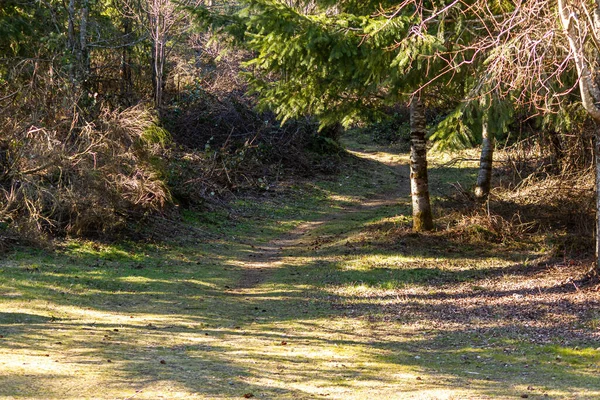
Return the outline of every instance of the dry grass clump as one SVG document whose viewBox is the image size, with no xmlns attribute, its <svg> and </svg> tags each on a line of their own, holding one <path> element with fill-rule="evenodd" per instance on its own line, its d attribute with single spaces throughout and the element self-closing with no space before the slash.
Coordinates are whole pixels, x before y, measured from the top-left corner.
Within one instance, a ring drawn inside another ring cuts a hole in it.
<svg viewBox="0 0 600 400">
<path fill-rule="evenodd" d="M 466 202 L 459 208 L 446 209 L 443 216 L 439 219 L 439 223 L 446 226 L 444 234 L 452 237 L 454 241 L 467 244 L 493 243 L 512 244 L 530 241 L 544 241 L 552 256 L 585 257 L 593 253 L 594 203 L 593 181 L 591 174 L 550 176 L 544 179 L 528 179 L 514 189 L 498 188 L 494 190 L 488 203 L 481 205 L 471 202 Z"/>
<path fill-rule="evenodd" d="M 538 145 L 528 147 L 521 143 L 499 153 L 493 180 L 495 185 L 488 201 L 483 205 L 475 202 L 472 196 L 459 186 L 455 194 L 439 204 L 440 223 L 446 226 L 447 233 L 464 243 L 476 243 L 487 242 L 508 244 L 523 241 L 541 241 L 553 256 L 587 257 L 593 253 L 594 209 L 594 178 L 589 159 L 584 156 L 589 149 L 582 145 L 564 148 L 559 165 L 548 149 Z"/>
<path fill-rule="evenodd" d="M 170 200 L 170 194 L 162 178 L 154 160 L 167 137 L 166 133 L 156 125 L 154 116 L 143 105 L 121 111 L 102 110 L 92 124 L 74 109 L 70 118 L 56 119 L 54 124 L 35 125 L 8 119 L 1 127 L 6 134 L 1 143 L 2 173 L 0 177 L 0 222 L 7 225 L 24 237 L 39 238 L 48 235 L 95 235 L 111 233 L 123 227 L 129 218 L 141 218 L 148 213 L 162 210 Z"/>
<path fill-rule="evenodd" d="M 498 190 L 496 194 L 502 201 L 514 204 L 520 208 L 536 216 L 544 228 L 565 228 L 571 231 L 584 233 L 593 230 L 594 198 L 594 181 L 593 172 L 589 169 L 539 177 L 532 175 L 522 181 L 512 190 Z"/>
<path fill-rule="evenodd" d="M 529 222 L 523 222 L 518 214 L 514 214 L 509 220 L 501 215 L 493 213 L 480 209 L 472 209 L 467 212 L 453 212 L 446 215 L 440 219 L 440 223 L 445 224 L 446 228 L 442 233 L 451 237 L 453 241 L 464 244 L 473 244 L 496 243 L 509 244 L 517 242 L 524 239 L 527 234 L 535 230 L 537 225 L 535 221 Z"/>
<path fill-rule="evenodd" d="M 523 221 L 534 221 L 537 225 L 535 232 L 545 234 L 553 256 L 588 256 L 594 253 L 595 202 L 593 173 L 591 169 L 575 171 L 566 171 L 559 174 L 542 177 L 531 175 L 522 181 L 512 190 L 500 189 L 495 192 L 495 198 L 491 203 L 491 207 L 504 215 L 518 213 Z"/>
</svg>

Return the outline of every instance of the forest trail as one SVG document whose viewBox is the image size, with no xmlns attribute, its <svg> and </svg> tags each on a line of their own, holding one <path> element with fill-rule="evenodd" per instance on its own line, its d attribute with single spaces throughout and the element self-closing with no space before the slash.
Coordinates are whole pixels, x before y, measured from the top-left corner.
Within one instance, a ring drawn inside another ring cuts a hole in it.
<svg viewBox="0 0 600 400">
<path fill-rule="evenodd" d="M 580 286 L 578 279 L 586 267 L 576 262 L 546 264 L 540 260 L 544 253 L 536 249 L 478 240 L 479 229 L 449 230 L 442 227 L 427 234 L 414 234 L 410 228 L 410 201 L 408 157 L 399 151 L 395 153 L 352 146 L 354 156 L 343 159 L 340 173 L 289 186 L 294 189 L 232 202 L 231 213 L 190 213 L 173 230 L 177 235 L 150 243 L 69 242 L 58 252 L 15 252 L 0 261 L 0 295 L 0 399 L 226 399 L 247 398 L 270 399 L 507 399 L 516 398 L 587 399 L 600 398 L 599 292 Z M 447 170 L 431 165 L 434 182 L 448 186 L 462 176 L 467 183 L 473 171 L 462 167 Z"/>
<path fill-rule="evenodd" d="M 260 245 L 256 244 L 252 246 L 254 253 L 248 255 L 249 261 L 243 261 L 244 270 L 239 281 L 232 289 L 236 291 L 253 288 L 267 280 L 272 271 L 286 263 L 285 254 L 292 252 L 296 253 L 300 250 L 310 251 L 311 232 L 330 221 L 343 218 L 349 215 L 363 212 L 367 210 L 396 204 L 401 200 L 409 200 L 410 192 L 410 168 L 405 161 L 391 154 L 372 151 L 356 150 L 349 150 L 350 154 L 357 158 L 374 161 L 387 166 L 392 170 L 397 182 L 397 188 L 392 191 L 382 192 L 357 204 L 342 206 L 340 210 L 326 215 L 319 220 L 302 222 L 294 229 L 273 240 L 266 244 Z"/>
</svg>

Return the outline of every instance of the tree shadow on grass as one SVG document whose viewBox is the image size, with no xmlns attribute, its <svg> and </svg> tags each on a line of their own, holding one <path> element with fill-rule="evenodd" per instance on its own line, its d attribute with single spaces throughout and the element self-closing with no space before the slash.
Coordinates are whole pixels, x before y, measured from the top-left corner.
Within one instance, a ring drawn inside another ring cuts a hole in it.
<svg viewBox="0 0 600 400">
<path fill-rule="evenodd" d="M 54 317 L 49 317 L 30 313 L 12 312 L 0 312 L 0 325 L 25 324 L 41 324 L 53 321 L 57 319 Z"/>
<path fill-rule="evenodd" d="M 198 277 L 198 264 L 178 261 L 176 274 L 167 279 L 154 268 L 111 270 L 103 275 L 90 267 L 88 277 L 81 271 L 18 272 L 15 288 L 41 300 L 133 317 L 131 322 L 95 323 L 82 330 L 81 323 L 72 323 L 64 319 L 53 322 L 29 313 L 0 326 L 6 336 L 4 344 L 17 348 L 49 352 L 58 340 L 78 355 L 69 361 L 78 365 L 102 365 L 102 360 L 112 360 L 111 368 L 116 369 L 115 379 L 133 383 L 139 390 L 168 381 L 183 386 L 191 393 L 207 396 L 238 397 L 247 392 L 274 398 L 287 396 L 325 398 L 330 388 L 350 393 L 360 385 L 387 385 L 401 393 L 414 393 L 415 388 L 389 374 L 389 368 L 411 368 L 441 380 L 440 386 L 454 387 L 468 383 L 472 390 L 491 396 L 506 394 L 509 386 L 521 382 L 575 392 L 589 389 L 589 370 L 572 365 L 551 385 L 546 378 L 557 371 L 546 354 L 558 354 L 576 343 L 587 348 L 597 341 L 597 335 L 588 326 L 595 317 L 588 312 L 599 308 L 596 297 L 556 300 L 577 291 L 570 283 L 537 288 L 496 289 L 484 288 L 485 283 L 507 275 L 531 278 L 544 273 L 544 268 L 528 269 L 520 265 L 478 270 L 476 276 L 469 270 L 450 271 L 438 268 L 378 269 L 367 271 L 347 271 L 337 263 L 319 259 L 300 265 L 284 265 L 258 287 L 237 289 L 224 287 L 233 283 L 243 267 L 225 263 L 213 266 L 220 270 Z M 325 322 L 344 319 L 389 325 L 392 329 L 428 321 L 429 331 L 411 335 L 354 334 L 349 325 L 335 333 L 335 327 Z M 302 352 L 286 353 L 281 350 L 304 346 L 319 348 L 341 346 L 361 354 L 369 353 L 366 360 L 377 365 L 367 368 L 351 361 L 337 360 L 329 354 L 306 356 Z M 351 291 L 357 283 L 377 289 L 393 289 L 364 295 Z M 304 391 L 302 385 L 313 386 L 319 382 L 324 386 L 322 394 Z M 455 288 L 465 281 L 475 288 L 467 292 Z M 147 338 L 150 345 L 139 347 L 135 339 Z M 75 332 L 75 336 L 63 338 L 54 332 Z M 168 345 L 174 336 L 181 338 L 181 343 Z M 583 355 L 584 361 L 598 362 L 593 356 Z M 517 349 L 507 355 L 505 347 Z M 287 329 L 287 323 L 295 324 L 294 330 Z M 40 285 L 27 286 L 36 280 Z"/>
<path fill-rule="evenodd" d="M 382 207 L 377 202 L 337 219 L 338 225 L 329 222 L 318 234 L 333 235 L 333 245 L 307 252 L 307 242 L 290 252 L 309 260 L 297 265 L 282 265 L 253 286 L 235 287 L 245 269 L 243 261 L 259 252 L 252 247 L 230 242 L 226 232 L 210 243 L 204 244 L 193 260 L 177 255 L 181 248 L 155 249 L 147 255 L 130 254 L 127 249 L 110 256 L 89 252 L 34 268 L 2 267 L 11 277 L 2 286 L 21 293 L 25 300 L 42 300 L 54 306 L 79 307 L 86 322 L 58 319 L 30 313 L 0 315 L 0 332 L 3 346 L 62 356 L 57 362 L 111 371 L 111 381 L 141 390 L 170 381 L 201 397 L 239 397 L 248 392 L 265 397 L 331 398 L 332 389 L 340 390 L 332 396 L 339 398 L 363 387 L 383 387 L 400 398 L 418 391 L 420 373 L 439 380 L 442 388 L 470 387 L 478 394 L 493 396 L 514 395 L 514 384 L 531 384 L 570 393 L 589 389 L 595 379 L 588 364 L 599 364 L 598 356 L 586 351 L 597 344 L 598 296 L 586 291 L 581 297 L 572 282 L 533 287 L 502 287 L 488 284 L 510 277 L 519 280 L 533 280 L 546 271 L 544 264 L 530 266 L 518 261 L 535 253 L 493 254 L 499 249 L 448 252 L 461 243 L 450 238 L 401 234 L 397 243 L 366 243 L 344 248 L 340 241 L 406 209 L 404 205 Z M 421 260 L 355 270 L 345 268 L 343 257 L 387 256 L 400 254 Z M 503 265 L 473 269 L 441 267 L 442 262 L 474 262 L 488 256 L 499 256 Z M 249 218 L 235 236 L 250 242 L 256 229 L 274 223 L 263 214 L 264 221 Z M 334 182 L 325 189 L 340 195 L 354 195 L 354 188 Z M 47 375 L 35 375 L 33 393 L 42 396 Z M 397 377 L 393 370 L 413 373 L 409 378 Z M 27 384 L 14 377 L 12 388 Z M 276 236 L 278 230 L 272 228 L 266 236 Z M 357 324 L 373 326 L 356 331 Z M 312 218 L 321 219 L 325 214 L 313 213 Z M 289 215 L 281 220 L 291 221 L 298 216 Z M 347 208 L 343 200 L 332 205 Z M 56 398 L 60 397 L 60 388 L 55 388 Z M 573 351 L 574 343 L 583 351 Z M 555 373 L 557 380 L 547 380 Z"/>
<path fill-rule="evenodd" d="M 239 397 L 249 392 L 259 397 L 274 398 L 292 396 L 303 398 L 327 398 L 331 390 L 344 391 L 349 395 L 364 385 L 375 385 L 389 389 L 394 388 L 394 393 L 418 393 L 418 377 L 437 380 L 440 387 L 457 388 L 468 386 L 480 395 L 498 396 L 515 394 L 514 384 L 523 384 L 571 393 L 594 389 L 587 370 L 579 370 L 573 366 L 597 362 L 599 357 L 569 351 L 573 347 L 543 346 L 535 344 L 515 345 L 514 338 L 503 335 L 490 337 L 464 329 L 400 337 L 392 336 L 355 335 L 345 329 L 337 331 L 330 326 L 328 338 L 311 332 L 323 332 L 323 322 L 307 323 L 306 330 L 300 333 L 252 332 L 253 339 L 263 343 L 259 348 L 246 347 L 247 332 L 239 329 L 217 330 L 208 329 L 206 333 L 219 339 L 208 344 L 189 343 L 176 346 L 161 345 L 161 341 L 168 343 L 168 336 L 192 332 L 179 327 L 164 329 L 162 333 L 154 331 L 156 344 L 147 348 L 141 348 L 133 354 L 126 350 L 128 343 L 119 341 L 118 334 L 112 333 L 112 343 L 96 342 L 82 338 L 79 343 L 69 343 L 74 355 L 69 360 L 57 359 L 59 363 L 69 363 L 74 367 L 91 367 L 101 370 L 110 365 L 113 384 L 123 382 L 127 388 L 143 391 L 160 390 L 161 382 L 170 382 L 186 388 L 187 392 L 198 396 Z M 321 354 L 303 355 L 302 346 L 326 349 L 332 346 L 354 350 L 359 353 L 368 349 L 371 354 L 366 369 L 361 359 L 356 364 L 351 357 L 334 357 L 327 350 Z M 46 398 L 59 398 L 60 390 L 52 397 L 52 384 L 43 384 L 48 375 L 30 378 L 43 386 Z M 316 381 L 324 388 L 319 394 L 298 389 L 304 385 L 314 388 Z M 137 336 L 147 334 L 147 326 L 129 327 Z M 97 325 L 98 335 L 112 331 L 113 325 Z M 399 378 L 388 371 L 396 367 L 409 377 Z M 281 339 L 286 339 L 288 352 L 282 352 Z M 549 385 L 547 377 L 556 375 L 560 377 Z M 19 386 L 19 376 L 8 388 Z M 1 392 L 6 395 L 17 394 L 4 388 Z M 168 396 L 166 389 L 162 389 L 161 396 Z"/>
</svg>

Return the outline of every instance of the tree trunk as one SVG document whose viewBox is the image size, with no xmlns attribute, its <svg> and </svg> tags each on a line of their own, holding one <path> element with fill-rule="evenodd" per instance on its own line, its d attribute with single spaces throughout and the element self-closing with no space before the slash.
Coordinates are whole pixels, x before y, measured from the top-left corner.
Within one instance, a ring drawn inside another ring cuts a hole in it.
<svg viewBox="0 0 600 400">
<path fill-rule="evenodd" d="M 433 224 L 428 187 L 427 154 L 426 125 L 423 103 L 418 98 L 414 98 L 410 106 L 411 144 L 410 170 L 412 206 L 413 212 L 413 230 L 416 232 L 432 230 Z"/>
<path fill-rule="evenodd" d="M 477 200 L 482 202 L 486 201 L 490 193 L 493 161 L 494 143 L 494 136 L 489 134 L 488 126 L 488 122 L 485 117 L 482 123 L 482 134 L 483 138 L 482 145 L 479 172 L 475 192 L 475 196 Z"/>
<path fill-rule="evenodd" d="M 155 91 L 155 104 L 157 109 L 160 109 L 162 103 L 164 71 L 164 46 L 163 39 L 160 28 L 160 17 L 158 17 L 156 31 L 157 37 L 156 41 L 154 45 L 154 57 Z"/>
<path fill-rule="evenodd" d="M 153 4 L 151 14 L 149 17 L 153 31 L 152 35 L 152 45 L 153 57 L 152 55 L 153 69 L 154 96 L 155 106 L 159 113 L 162 105 L 164 85 L 164 69 L 166 54 L 165 48 L 167 41 L 168 30 L 166 26 L 166 18 L 170 18 L 166 0 L 153 0 Z"/>
<path fill-rule="evenodd" d="M 68 29 L 67 46 L 73 57 L 77 56 L 76 55 L 77 43 L 75 36 L 75 0 L 69 0 L 68 9 Z M 75 86 L 76 77 L 75 79 L 76 71 L 75 73 L 74 63 L 71 61 L 69 64 L 69 75 L 72 85 Z"/>
<path fill-rule="evenodd" d="M 131 59 L 131 47 L 128 43 L 132 32 L 130 19 L 125 16 L 122 17 L 123 39 L 123 44 L 121 56 L 121 90 L 122 102 L 123 100 L 127 106 L 131 105 L 131 90 L 133 85 L 132 82 Z"/>
<path fill-rule="evenodd" d="M 89 14 L 89 0 L 80 0 L 80 9 L 76 11 L 76 0 L 69 0 L 67 11 L 68 11 L 68 21 L 67 44 L 70 52 L 73 58 L 69 66 L 69 75 L 74 88 L 77 91 L 81 90 L 89 74 L 89 55 L 87 38 L 87 34 Z M 78 14 L 78 24 L 75 23 Z M 76 27 L 80 30 L 76 33 Z"/>
<path fill-rule="evenodd" d="M 79 50 L 77 54 L 79 75 L 78 79 L 81 85 L 84 85 L 88 78 L 89 72 L 89 55 L 87 43 L 87 30 L 89 14 L 89 0 L 81 0 L 81 5 L 79 33 Z"/>
<path fill-rule="evenodd" d="M 600 184 L 600 124 L 596 123 L 595 136 L 594 156 L 595 162 L 595 183 L 596 205 L 596 218 L 595 241 L 595 254 L 596 260 L 595 271 L 596 275 L 600 275 L 600 196 L 599 192 Z"/>
</svg>

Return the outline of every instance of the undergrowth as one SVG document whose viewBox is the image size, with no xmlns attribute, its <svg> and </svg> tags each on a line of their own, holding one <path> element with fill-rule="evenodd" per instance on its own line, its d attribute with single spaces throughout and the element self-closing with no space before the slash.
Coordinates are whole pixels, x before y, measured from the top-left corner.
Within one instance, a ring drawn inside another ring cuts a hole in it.
<svg viewBox="0 0 600 400">
<path fill-rule="evenodd" d="M 101 110 L 92 123 L 76 111 L 66 119 L 59 119 L 56 115 L 54 126 L 39 120 L 36 124 L 26 123 L 10 118 L 5 120 L 2 128 L 6 134 L 2 141 L 3 172 L 0 179 L 0 221 L 10 226 L 20 237 L 33 240 L 40 239 L 47 235 L 90 235 L 95 236 L 121 229 L 128 218 L 143 218 L 146 214 L 164 209 L 171 199 L 169 191 L 161 178 L 160 172 L 153 161 L 159 157 L 168 134 L 159 128 L 155 117 L 142 105 L 121 111 Z"/>
<path fill-rule="evenodd" d="M 0 129 L 3 133 L 0 143 L 0 251 L 18 243 L 33 245 L 50 245 L 55 238 L 78 237 L 110 240 L 140 232 L 139 224 L 155 218 L 177 219 L 179 207 L 206 210 L 224 206 L 225 201 L 241 191 L 269 192 L 292 177 L 337 172 L 341 150 L 334 141 L 317 132 L 317 124 L 311 120 L 294 121 L 282 126 L 269 115 L 256 113 L 251 100 L 244 97 L 243 84 L 230 69 L 220 68 L 183 88 L 168 87 L 169 104 L 160 111 L 145 103 L 127 107 L 128 99 L 121 104 L 111 97 L 93 95 L 83 88 L 71 85 L 65 76 L 57 77 L 46 71 L 40 72 L 27 89 L 5 98 L 9 103 L 0 110 Z M 45 106 L 36 108 L 36 102 Z"/>
</svg>

